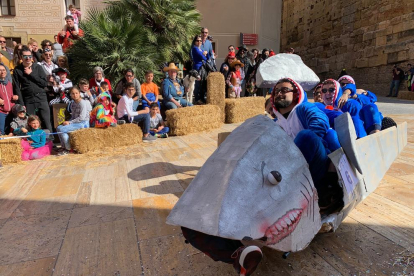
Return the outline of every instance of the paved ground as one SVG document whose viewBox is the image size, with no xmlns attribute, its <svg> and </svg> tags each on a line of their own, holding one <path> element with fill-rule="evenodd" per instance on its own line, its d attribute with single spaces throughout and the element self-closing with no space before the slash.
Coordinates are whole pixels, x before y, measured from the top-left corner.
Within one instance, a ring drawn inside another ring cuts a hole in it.
<svg viewBox="0 0 414 276">
<path fill-rule="evenodd" d="M 389 97 L 378 97 L 378 101 L 377 104 L 379 108 L 380 111 L 384 114 L 414 114 L 414 101 L 410 100 L 405 100 Z"/>
<path fill-rule="evenodd" d="M 59 157 L 51 156 L 44 159 L 5 167 L 0 172 L 0 275 L 46 276 L 55 275 L 106 275 L 110 276 L 141 275 L 235 275 L 231 266 L 216 262 L 185 243 L 179 228 L 164 224 L 169 212 L 205 161 L 216 148 L 218 132 L 231 131 L 235 125 L 225 125 L 219 130 L 209 133 L 164 139 L 150 145 L 129 147 L 100 153 Z M 409 143 L 387 173 L 379 188 L 366 199 L 348 216 L 335 233 L 318 235 L 306 250 L 293 254 L 286 260 L 282 259 L 280 252 L 264 249 L 265 257 L 255 275 L 409 275 L 414 272 L 413 260 L 414 238 L 414 115 L 391 115 L 397 122 L 409 121 Z M 401 109 L 403 105 L 392 106 L 392 102 L 383 104 L 385 108 Z"/>
</svg>

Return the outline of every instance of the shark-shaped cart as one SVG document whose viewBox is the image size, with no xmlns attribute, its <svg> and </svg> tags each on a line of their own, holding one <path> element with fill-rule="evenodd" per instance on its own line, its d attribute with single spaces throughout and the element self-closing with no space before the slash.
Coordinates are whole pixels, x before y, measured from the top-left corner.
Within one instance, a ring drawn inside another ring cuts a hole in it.
<svg viewBox="0 0 414 276">
<path fill-rule="evenodd" d="M 294 252 L 303 250 L 320 230 L 333 231 L 337 229 L 345 217 L 365 198 L 376 189 L 388 169 L 407 143 L 407 124 L 404 123 L 357 140 L 350 114 L 346 113 L 337 118 L 335 124 L 340 126 L 337 130 L 342 147 L 329 155 L 337 170 L 339 183 L 343 190 L 344 207 L 338 212 L 322 217 L 319 212 L 318 197 L 305 159 L 290 137 L 273 120 L 262 115 L 249 119 L 233 131 L 207 160 L 166 219 L 168 224 L 182 226 L 214 236 L 260 244 L 284 252 Z"/>
<path fill-rule="evenodd" d="M 232 132 L 209 158 L 174 207 L 167 219 L 168 224 L 181 226 L 211 235 L 266 246 L 284 252 L 295 252 L 305 249 L 318 232 L 335 231 L 347 215 L 363 200 L 376 189 L 387 171 L 407 143 L 407 124 L 403 123 L 380 132 L 357 140 L 352 120 L 347 112 L 336 118 L 335 124 L 340 143 L 342 147 L 329 155 L 337 171 L 339 184 L 342 188 L 344 207 L 337 212 L 321 216 L 319 210 L 317 192 L 312 180 L 306 160 L 291 138 L 271 119 L 261 114 L 246 121 Z M 320 80 L 296 55 L 285 55 L 281 54 L 268 59 L 261 66 L 257 75 L 258 83 L 265 87 L 272 87 L 278 79 L 285 77 L 301 79 L 308 89 Z M 268 73 L 275 68 L 280 68 L 279 72 Z"/>
</svg>

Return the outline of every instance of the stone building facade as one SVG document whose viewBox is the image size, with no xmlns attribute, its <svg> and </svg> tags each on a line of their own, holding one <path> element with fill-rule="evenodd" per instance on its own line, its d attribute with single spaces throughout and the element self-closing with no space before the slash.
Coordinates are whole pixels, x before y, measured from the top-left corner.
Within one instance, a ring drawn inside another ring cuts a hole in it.
<svg viewBox="0 0 414 276">
<path fill-rule="evenodd" d="M 217 65 L 221 64 L 228 53 L 228 45 L 232 44 L 237 47 L 240 43 L 240 33 L 253 34 L 258 34 L 258 45 L 249 45 L 249 49 L 258 48 L 271 48 L 277 52 L 279 51 L 280 41 L 282 0 L 211 0 L 205 1 L 197 0 L 196 5 L 202 16 L 201 25 L 207 27 L 214 38 L 214 48 L 217 55 Z M 104 0 L 0 0 L 2 3 L 12 3 L 14 15 L 0 14 L 0 34 L 8 38 L 10 45 L 12 39 L 25 44 L 31 37 L 40 42 L 46 38 L 53 41 L 53 36 L 61 30 L 64 23 L 67 8 L 71 3 L 82 11 L 82 19 L 84 19 L 91 8 L 105 8 Z"/>
<path fill-rule="evenodd" d="M 240 33 L 254 34 L 258 34 L 258 43 L 255 45 L 248 45 L 249 49 L 258 48 L 256 49 L 270 48 L 277 52 L 279 51 L 280 43 L 281 12 L 282 8 L 282 0 L 197 0 L 196 5 L 202 16 L 201 25 L 207 27 L 214 40 L 215 52 L 218 56 L 216 62 L 218 66 L 223 62 L 228 53 L 228 46 L 233 45 L 237 48 L 240 44 Z"/>
<path fill-rule="evenodd" d="M 347 72 L 355 78 L 359 87 L 371 90 L 381 95 L 388 93 L 392 75 L 392 68 L 395 64 L 405 71 L 408 63 L 414 63 L 414 0 L 409 0 L 284 0 L 283 5 L 281 40 L 281 48 L 293 47 L 307 65 L 314 69 L 322 79 L 330 77 L 336 78 L 344 67 Z"/>
<path fill-rule="evenodd" d="M 40 1 L 34 0 L 13 0 L 14 8 L 11 16 L 4 13 L 0 13 L 0 34 L 8 38 L 12 38 L 26 45 L 30 38 L 36 39 L 39 43 L 44 39 L 49 39 L 53 42 L 53 36 L 60 31 L 65 23 L 64 18 L 66 15 L 67 7 L 72 2 L 60 0 L 44 0 Z M 81 0 L 73 2 L 83 13 L 82 18 L 87 17 L 87 11 L 91 8 L 103 8 L 106 4 L 101 0 Z M 2 4 L 7 2 L 7 0 L 2 0 Z"/>
</svg>

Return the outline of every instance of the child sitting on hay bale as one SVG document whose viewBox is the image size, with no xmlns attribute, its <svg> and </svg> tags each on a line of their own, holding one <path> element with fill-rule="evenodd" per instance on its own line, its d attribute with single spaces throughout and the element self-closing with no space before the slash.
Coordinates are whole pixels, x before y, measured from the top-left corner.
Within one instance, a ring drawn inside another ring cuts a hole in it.
<svg viewBox="0 0 414 276">
<path fill-rule="evenodd" d="M 13 135 L 17 136 L 21 136 L 26 135 L 28 127 L 27 120 L 28 122 L 28 117 L 26 113 L 26 108 L 19 104 L 17 104 L 12 107 L 12 112 L 14 116 L 13 120 L 10 125 L 10 132 L 9 136 L 13 136 Z"/>
<path fill-rule="evenodd" d="M 164 122 L 162 117 L 160 113 L 159 112 L 159 108 L 157 103 L 152 103 L 150 106 L 150 134 L 159 138 L 167 138 L 168 136 L 169 128 L 164 125 Z"/>
<path fill-rule="evenodd" d="M 117 125 L 117 121 L 114 117 L 114 113 L 110 94 L 108 92 L 104 92 L 97 96 L 97 105 L 93 109 L 90 114 L 90 126 L 92 127 L 103 128 L 111 126 L 114 127 Z"/>
<path fill-rule="evenodd" d="M 71 105 L 72 115 L 71 113 L 71 118 L 69 121 L 65 121 L 57 127 L 57 132 L 63 132 L 58 134 L 61 143 L 62 149 L 58 154 L 59 156 L 66 155 L 71 151 L 71 147 L 68 133 L 75 130 L 89 127 L 89 120 L 91 108 L 89 101 L 83 100 L 80 93 L 81 93 L 77 87 L 73 87 L 70 91 L 70 95 L 73 101 Z"/>
<path fill-rule="evenodd" d="M 125 84 L 124 89 L 124 95 L 120 99 L 118 103 L 117 110 L 117 115 L 119 120 L 123 120 L 129 123 L 138 123 L 142 122 L 143 126 L 142 130 L 143 132 L 143 142 L 150 142 L 155 141 L 156 137 L 150 135 L 150 117 L 147 110 L 133 111 L 133 97 L 136 91 L 134 83 L 130 82 Z"/>
<path fill-rule="evenodd" d="M 31 160 L 36 159 L 40 159 L 48 155 L 50 155 L 53 147 L 53 143 L 49 140 L 46 144 L 46 134 L 40 127 L 40 121 L 39 117 L 35 115 L 31 115 L 28 119 L 28 124 L 29 128 L 27 133 L 25 134 L 30 136 L 29 137 L 21 140 L 21 145 L 23 149 L 22 156 L 21 156 L 23 161 Z"/>
</svg>

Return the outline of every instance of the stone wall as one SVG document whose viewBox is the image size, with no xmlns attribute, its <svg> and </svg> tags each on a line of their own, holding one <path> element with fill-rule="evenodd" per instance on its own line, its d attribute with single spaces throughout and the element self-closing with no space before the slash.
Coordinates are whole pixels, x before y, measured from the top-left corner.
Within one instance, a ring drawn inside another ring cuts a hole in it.
<svg viewBox="0 0 414 276">
<path fill-rule="evenodd" d="M 344 67 L 355 79 L 359 87 L 371 90 L 381 95 L 388 93 L 391 77 L 392 67 L 396 64 L 404 70 L 407 70 L 407 63 L 414 63 L 414 0 L 409 0 L 310 0 L 284 0 L 283 5 L 281 40 L 281 48 L 293 47 L 297 53 L 302 57 L 305 63 L 313 69 L 323 79 L 330 77 L 336 78 Z"/>
</svg>

